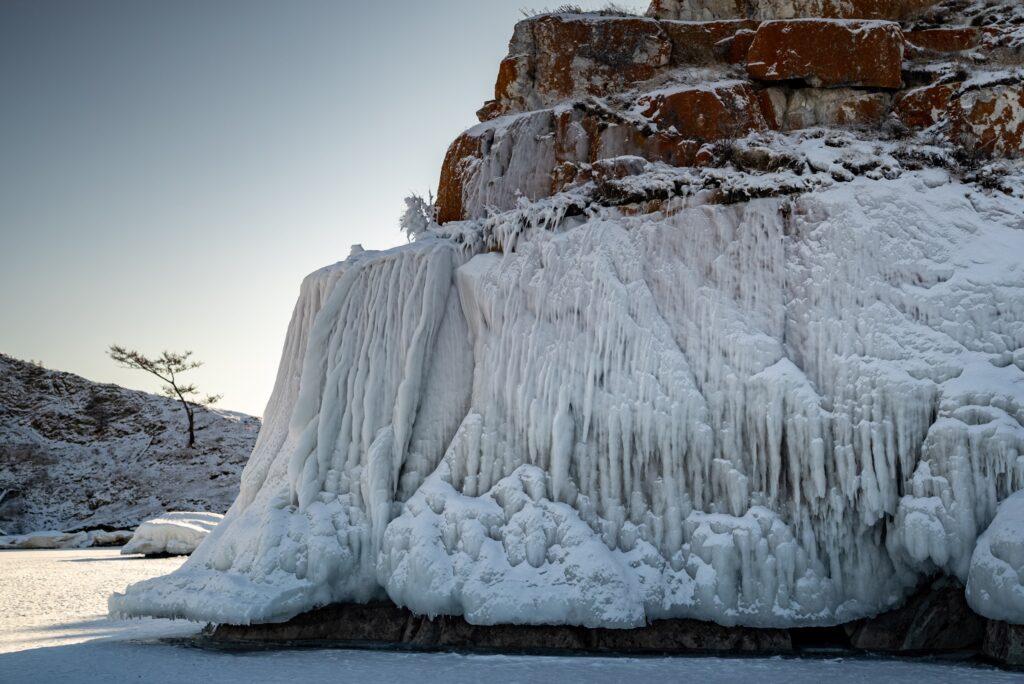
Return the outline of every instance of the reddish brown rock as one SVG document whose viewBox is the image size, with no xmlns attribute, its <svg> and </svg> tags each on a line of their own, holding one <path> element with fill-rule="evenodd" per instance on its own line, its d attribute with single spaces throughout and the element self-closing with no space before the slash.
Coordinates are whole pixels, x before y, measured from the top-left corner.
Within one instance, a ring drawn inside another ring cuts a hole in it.
<svg viewBox="0 0 1024 684">
<path fill-rule="evenodd" d="M 910 90 L 902 94 L 895 100 L 894 111 L 899 119 L 907 126 L 913 128 L 924 128 L 934 125 L 944 118 L 948 110 L 951 97 L 959 89 L 959 84 L 934 84 Z"/>
<path fill-rule="evenodd" d="M 812 17 L 846 19 L 876 19 L 901 21 L 910 19 L 920 14 L 930 6 L 937 4 L 938 0 L 653 0 L 647 15 L 665 19 L 701 20 L 747 18 L 764 20 Z"/>
<path fill-rule="evenodd" d="M 756 34 L 756 30 L 743 30 L 735 34 L 728 47 L 728 61 L 732 64 L 746 64 L 748 54 L 754 38 Z"/>
<path fill-rule="evenodd" d="M 885 88 L 899 88 L 902 83 L 903 38 L 899 26 L 895 23 L 803 19 L 787 21 L 770 21 L 760 24 L 748 53 L 747 71 L 754 79 L 772 81 L 801 79 L 814 86 L 852 85 Z"/>
<path fill-rule="evenodd" d="M 686 87 L 644 96 L 638 100 L 638 105 L 643 108 L 642 115 L 655 123 L 660 131 L 671 131 L 685 139 L 703 142 L 742 137 L 751 132 L 768 130 L 772 125 L 773 119 L 765 116 L 760 98 L 750 85 L 738 82 L 715 86 Z"/>
<path fill-rule="evenodd" d="M 939 52 L 953 52 L 969 50 L 979 46 L 982 38 L 982 31 L 974 27 L 957 27 L 955 28 L 937 28 L 909 31 L 904 33 L 907 42 L 916 47 Z"/>
<path fill-rule="evenodd" d="M 486 104 L 479 114 L 485 119 L 511 112 L 527 111 L 547 107 L 564 100 L 590 95 L 601 96 L 620 91 L 631 84 L 652 78 L 671 61 L 672 43 L 659 22 L 645 18 L 586 15 L 548 14 L 527 19 L 516 25 L 508 56 L 501 64 L 495 90 L 495 100 Z"/>
<path fill-rule="evenodd" d="M 949 108 L 951 125 L 950 134 L 952 141 L 971 152 L 993 156 L 1015 157 L 1024 154 L 1024 83 L 996 85 L 968 90 L 952 98 Z"/>
<path fill-rule="evenodd" d="M 483 154 L 481 138 L 468 132 L 459 136 L 450 146 L 443 161 L 436 202 L 437 214 L 437 222 L 443 223 L 464 218 L 463 201 L 463 189 L 470 165 Z"/>
<path fill-rule="evenodd" d="M 671 64 L 675 66 L 682 65 L 696 65 L 729 61 L 734 63 L 738 60 L 731 60 L 732 42 L 738 33 L 745 32 L 752 36 L 752 31 L 756 29 L 760 22 L 747 20 L 728 20 L 724 21 L 665 21 L 660 23 L 672 43 Z"/>
</svg>

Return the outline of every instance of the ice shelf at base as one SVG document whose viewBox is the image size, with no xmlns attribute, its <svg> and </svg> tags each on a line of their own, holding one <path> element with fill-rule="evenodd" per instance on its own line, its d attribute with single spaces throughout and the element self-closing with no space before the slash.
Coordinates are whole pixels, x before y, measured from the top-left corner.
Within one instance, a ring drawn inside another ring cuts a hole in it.
<svg viewBox="0 0 1024 684">
<path fill-rule="evenodd" d="M 322 604 L 385 597 L 426 615 L 463 614 L 471 623 L 554 623 L 628 628 L 662 617 L 695 617 L 727 624 L 786 626 L 841 623 L 897 606 L 921 579 L 941 571 L 967 581 L 976 542 L 1003 500 L 1024 486 L 1024 204 L 1008 196 L 982 196 L 955 182 L 936 183 L 925 171 L 882 182 L 862 178 L 795 199 L 770 198 L 729 205 L 680 206 L 673 211 L 629 218 L 610 211 L 555 222 L 540 208 L 530 229 L 530 206 L 462 228 L 519 236 L 503 253 L 472 253 L 475 242 L 428 235 L 392 251 L 359 253 L 306 279 L 293 317 L 273 397 L 238 500 L 220 525 L 178 572 L 135 585 L 110 599 L 111 612 L 236 623 L 281 621 Z"/>
</svg>

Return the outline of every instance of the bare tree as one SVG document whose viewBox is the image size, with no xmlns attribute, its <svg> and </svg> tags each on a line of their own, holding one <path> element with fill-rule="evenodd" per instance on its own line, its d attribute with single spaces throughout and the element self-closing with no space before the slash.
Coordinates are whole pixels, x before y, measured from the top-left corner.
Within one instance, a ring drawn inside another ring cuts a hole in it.
<svg viewBox="0 0 1024 684">
<path fill-rule="evenodd" d="M 191 360 L 192 351 L 180 353 L 163 351 L 159 357 L 150 358 L 135 350 L 131 350 L 113 344 L 108 350 L 108 355 L 122 367 L 146 371 L 163 381 L 165 385 L 161 388 L 165 396 L 180 401 L 186 412 L 188 423 L 188 447 L 193 447 L 195 443 L 194 424 L 194 407 L 200 405 L 209 405 L 218 402 L 222 395 L 208 395 L 199 401 L 187 398 L 200 393 L 194 384 L 182 384 L 178 376 L 187 371 L 200 367 L 203 362 Z"/>
</svg>

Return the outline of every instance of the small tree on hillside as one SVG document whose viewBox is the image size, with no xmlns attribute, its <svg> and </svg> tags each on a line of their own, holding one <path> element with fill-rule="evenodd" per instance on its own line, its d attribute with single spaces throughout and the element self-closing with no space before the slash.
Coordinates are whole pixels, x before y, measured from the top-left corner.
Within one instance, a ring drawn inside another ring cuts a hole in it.
<svg viewBox="0 0 1024 684">
<path fill-rule="evenodd" d="M 200 367 L 203 362 L 191 360 L 192 351 L 180 353 L 163 351 L 159 357 L 150 358 L 137 351 L 113 345 L 108 348 L 108 355 L 122 367 L 146 371 L 155 376 L 166 384 L 161 388 L 165 396 L 180 401 L 186 412 L 188 424 L 188 447 L 193 447 L 195 442 L 194 427 L 194 407 L 200 405 L 209 405 L 217 402 L 222 395 L 208 395 L 202 400 L 193 400 L 188 398 L 200 393 L 194 384 L 182 384 L 178 376 L 187 371 Z"/>
</svg>

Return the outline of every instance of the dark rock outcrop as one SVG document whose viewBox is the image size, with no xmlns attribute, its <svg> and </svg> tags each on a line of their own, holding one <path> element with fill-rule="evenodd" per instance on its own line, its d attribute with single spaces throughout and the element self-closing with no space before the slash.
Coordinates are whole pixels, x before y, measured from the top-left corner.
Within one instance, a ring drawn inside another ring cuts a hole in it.
<svg viewBox="0 0 1024 684">
<path fill-rule="evenodd" d="M 989 621 L 973 613 L 965 601 L 962 585 L 943 578 L 917 592 L 902 607 L 875 617 L 840 626 L 781 629 L 729 627 L 702 621 L 681 619 L 659 620 L 638 629 L 591 629 L 573 626 L 472 625 L 460 617 L 440 616 L 433 618 L 416 615 L 389 602 L 365 604 L 336 604 L 305 613 L 283 623 L 241 626 L 219 625 L 212 630 L 211 641 L 221 644 L 286 644 L 297 643 L 403 647 L 411 649 L 438 650 L 454 649 L 519 652 L 583 652 L 683 654 L 795 654 L 825 651 L 856 653 L 953 656 L 965 659 L 980 658 L 1006 666 L 1024 666 L 1024 627 Z"/>
</svg>

